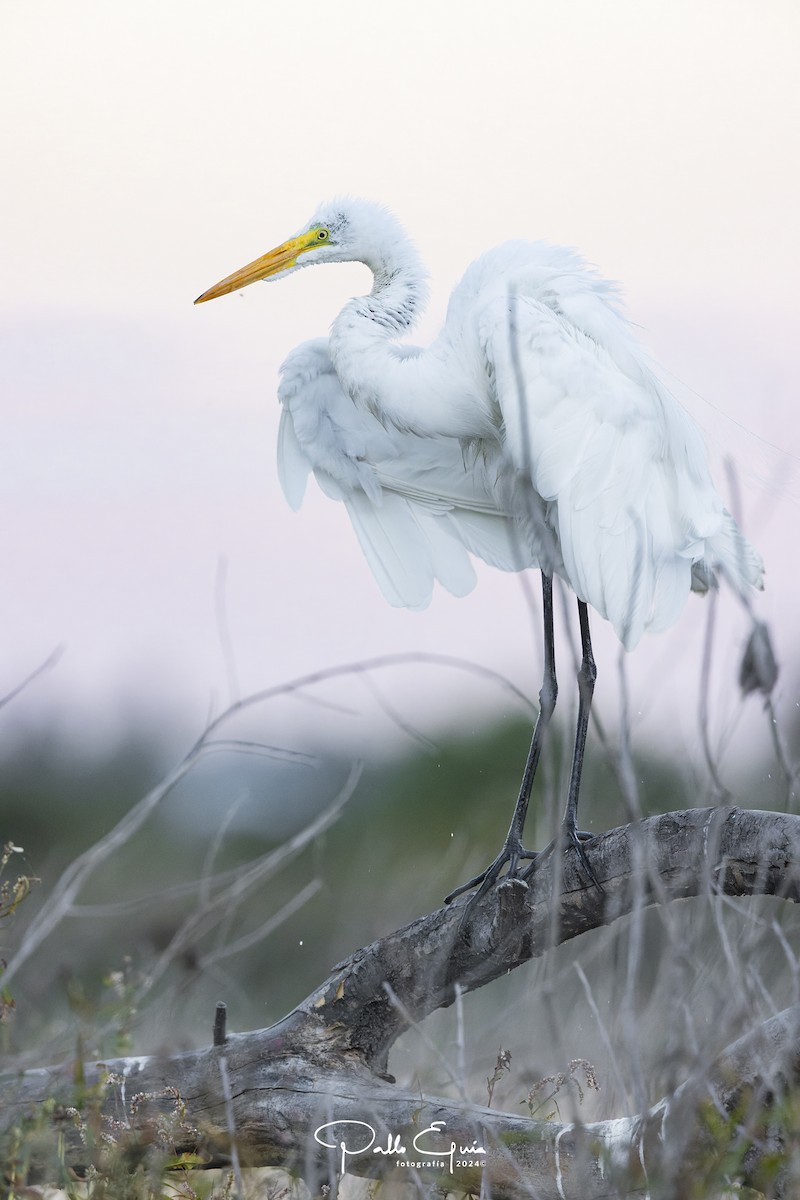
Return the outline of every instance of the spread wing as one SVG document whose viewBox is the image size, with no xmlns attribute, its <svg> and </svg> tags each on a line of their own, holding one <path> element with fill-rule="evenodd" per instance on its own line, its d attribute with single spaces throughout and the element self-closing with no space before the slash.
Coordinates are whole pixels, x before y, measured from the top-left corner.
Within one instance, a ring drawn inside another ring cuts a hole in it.
<svg viewBox="0 0 800 1200">
<path fill-rule="evenodd" d="M 501 513 L 489 488 L 486 464 L 464 450 L 456 438 L 430 440 L 383 426 L 371 413 L 356 407 L 341 387 L 323 338 L 299 346 L 284 363 L 278 396 L 283 406 L 278 443 L 278 475 L 290 506 L 299 508 L 310 472 L 327 495 L 344 503 L 366 558 L 384 594 L 392 605 L 421 608 L 429 603 L 435 579 L 455 595 L 463 595 L 474 587 L 475 577 L 468 551 L 507 571 L 533 565 L 530 553 L 522 548 L 516 523 Z"/>
</svg>

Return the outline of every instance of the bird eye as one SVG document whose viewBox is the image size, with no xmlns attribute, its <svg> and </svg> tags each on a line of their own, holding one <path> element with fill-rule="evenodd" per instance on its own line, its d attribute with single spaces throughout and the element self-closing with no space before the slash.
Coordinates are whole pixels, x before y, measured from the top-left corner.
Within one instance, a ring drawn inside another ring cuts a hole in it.
<svg viewBox="0 0 800 1200">
<path fill-rule="evenodd" d="M 317 241 L 324 241 L 328 239 L 330 235 L 329 230 L 325 228 L 322 228 L 317 231 Z"/>
</svg>

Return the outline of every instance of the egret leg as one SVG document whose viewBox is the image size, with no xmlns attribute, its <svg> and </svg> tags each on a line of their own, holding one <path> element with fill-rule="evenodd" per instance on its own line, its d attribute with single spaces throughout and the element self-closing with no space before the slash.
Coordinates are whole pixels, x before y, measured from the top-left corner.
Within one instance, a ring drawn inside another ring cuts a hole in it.
<svg viewBox="0 0 800 1200">
<path fill-rule="evenodd" d="M 576 735 L 566 805 L 560 838 L 556 839 L 537 856 L 539 861 L 550 854 L 559 844 L 574 847 L 586 872 L 594 885 L 603 891 L 581 843 L 592 839 L 592 835 L 577 830 L 577 815 L 580 786 L 591 707 L 597 672 L 592 650 L 587 604 L 578 599 L 582 658 L 577 677 L 579 692 L 579 702 Z M 533 862 L 523 877 L 527 878 L 536 870 L 537 862 Z"/>
<path fill-rule="evenodd" d="M 558 692 L 556 674 L 553 623 L 553 577 L 542 572 L 543 619 L 544 625 L 544 672 L 539 698 L 539 710 L 511 823 L 504 844 L 498 857 L 481 873 L 445 897 L 445 903 L 450 903 L 453 899 L 479 885 L 479 890 L 470 903 L 474 903 L 491 888 L 507 863 L 509 876 L 516 875 L 520 860 L 536 858 L 536 853 L 525 850 L 521 840 L 536 771 L 546 731 L 554 711 Z"/>
<path fill-rule="evenodd" d="M 579 689 L 579 703 L 575 744 L 564 821 L 565 828 L 573 841 L 577 835 L 577 814 L 580 786 L 589 721 L 597 671 L 592 651 L 588 611 L 586 603 L 578 599 L 578 607 L 581 639 L 582 659 L 577 678 Z"/>
</svg>

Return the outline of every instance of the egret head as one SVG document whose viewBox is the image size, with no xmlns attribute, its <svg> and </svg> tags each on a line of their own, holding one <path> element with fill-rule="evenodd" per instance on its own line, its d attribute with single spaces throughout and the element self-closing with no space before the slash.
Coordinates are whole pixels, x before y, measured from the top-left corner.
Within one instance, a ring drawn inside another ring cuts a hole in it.
<svg viewBox="0 0 800 1200">
<path fill-rule="evenodd" d="M 228 276 L 198 297 L 195 303 L 201 303 L 240 289 L 256 281 L 281 278 L 302 267 L 321 263 L 359 261 L 370 267 L 376 274 L 384 270 L 403 252 L 405 257 L 416 256 L 402 227 L 393 215 L 380 205 L 364 200 L 346 198 L 322 204 L 310 221 L 297 234 L 252 262 Z"/>
</svg>

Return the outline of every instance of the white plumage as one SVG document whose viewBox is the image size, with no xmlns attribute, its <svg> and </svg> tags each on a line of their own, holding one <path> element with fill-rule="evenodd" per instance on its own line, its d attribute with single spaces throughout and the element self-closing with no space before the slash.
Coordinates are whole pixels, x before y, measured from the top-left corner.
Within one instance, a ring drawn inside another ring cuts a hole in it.
<svg viewBox="0 0 800 1200">
<path fill-rule="evenodd" d="M 331 327 L 330 337 L 303 343 L 284 362 L 278 396 L 283 406 L 278 453 L 279 477 L 292 508 L 300 505 L 309 472 L 329 496 L 344 503 L 370 567 L 389 603 L 421 609 L 429 602 L 435 581 L 460 596 L 476 582 L 470 553 L 505 571 L 539 566 L 545 578 L 545 635 L 553 649 L 548 577 L 558 573 L 579 598 L 609 620 L 626 648 L 633 648 L 644 633 L 662 631 L 676 620 L 690 591 L 706 591 L 722 575 L 742 595 L 762 583 L 762 562 L 727 512 L 712 482 L 701 433 L 659 380 L 621 311 L 614 288 L 570 250 L 538 242 L 508 242 L 476 260 L 452 294 L 443 330 L 427 350 L 400 343 L 426 300 L 425 273 L 413 245 L 395 218 L 379 205 L 349 198 L 322 206 L 300 233 L 203 294 L 200 301 L 316 263 L 360 260 L 374 272 L 372 291 L 347 303 Z M 582 611 L 582 706 L 566 823 L 568 835 L 581 853 L 574 817 L 594 671 L 586 614 Z M 523 852 L 519 838 L 538 751 L 536 734 L 515 818 L 502 854 L 486 874 L 485 887 L 507 861 L 512 874 Z M 544 686 L 555 702 L 555 673 L 550 652 Z"/>
<path fill-rule="evenodd" d="M 628 649 L 647 631 L 659 632 L 675 621 L 690 590 L 705 590 L 721 572 L 740 592 L 761 584 L 762 563 L 726 511 L 711 481 L 703 440 L 692 421 L 656 376 L 620 310 L 614 289 L 570 250 L 542 243 L 511 242 L 490 251 L 471 266 L 452 295 L 444 328 L 426 351 L 395 342 L 411 326 L 427 295 L 419 257 L 394 217 L 377 205 L 349 199 L 323 206 L 301 234 L 214 288 L 203 298 L 318 262 L 360 260 L 374 271 L 372 294 L 349 302 L 333 323 L 330 339 L 304 343 L 283 364 L 279 396 L 284 408 L 279 446 L 279 474 L 290 505 L 297 508 L 310 470 L 328 495 L 345 503 L 368 562 L 390 604 L 419 608 L 429 602 L 435 580 L 459 596 L 475 583 L 467 551 L 507 571 L 536 565 L 565 579 L 575 593 L 610 621 Z"/>
</svg>

